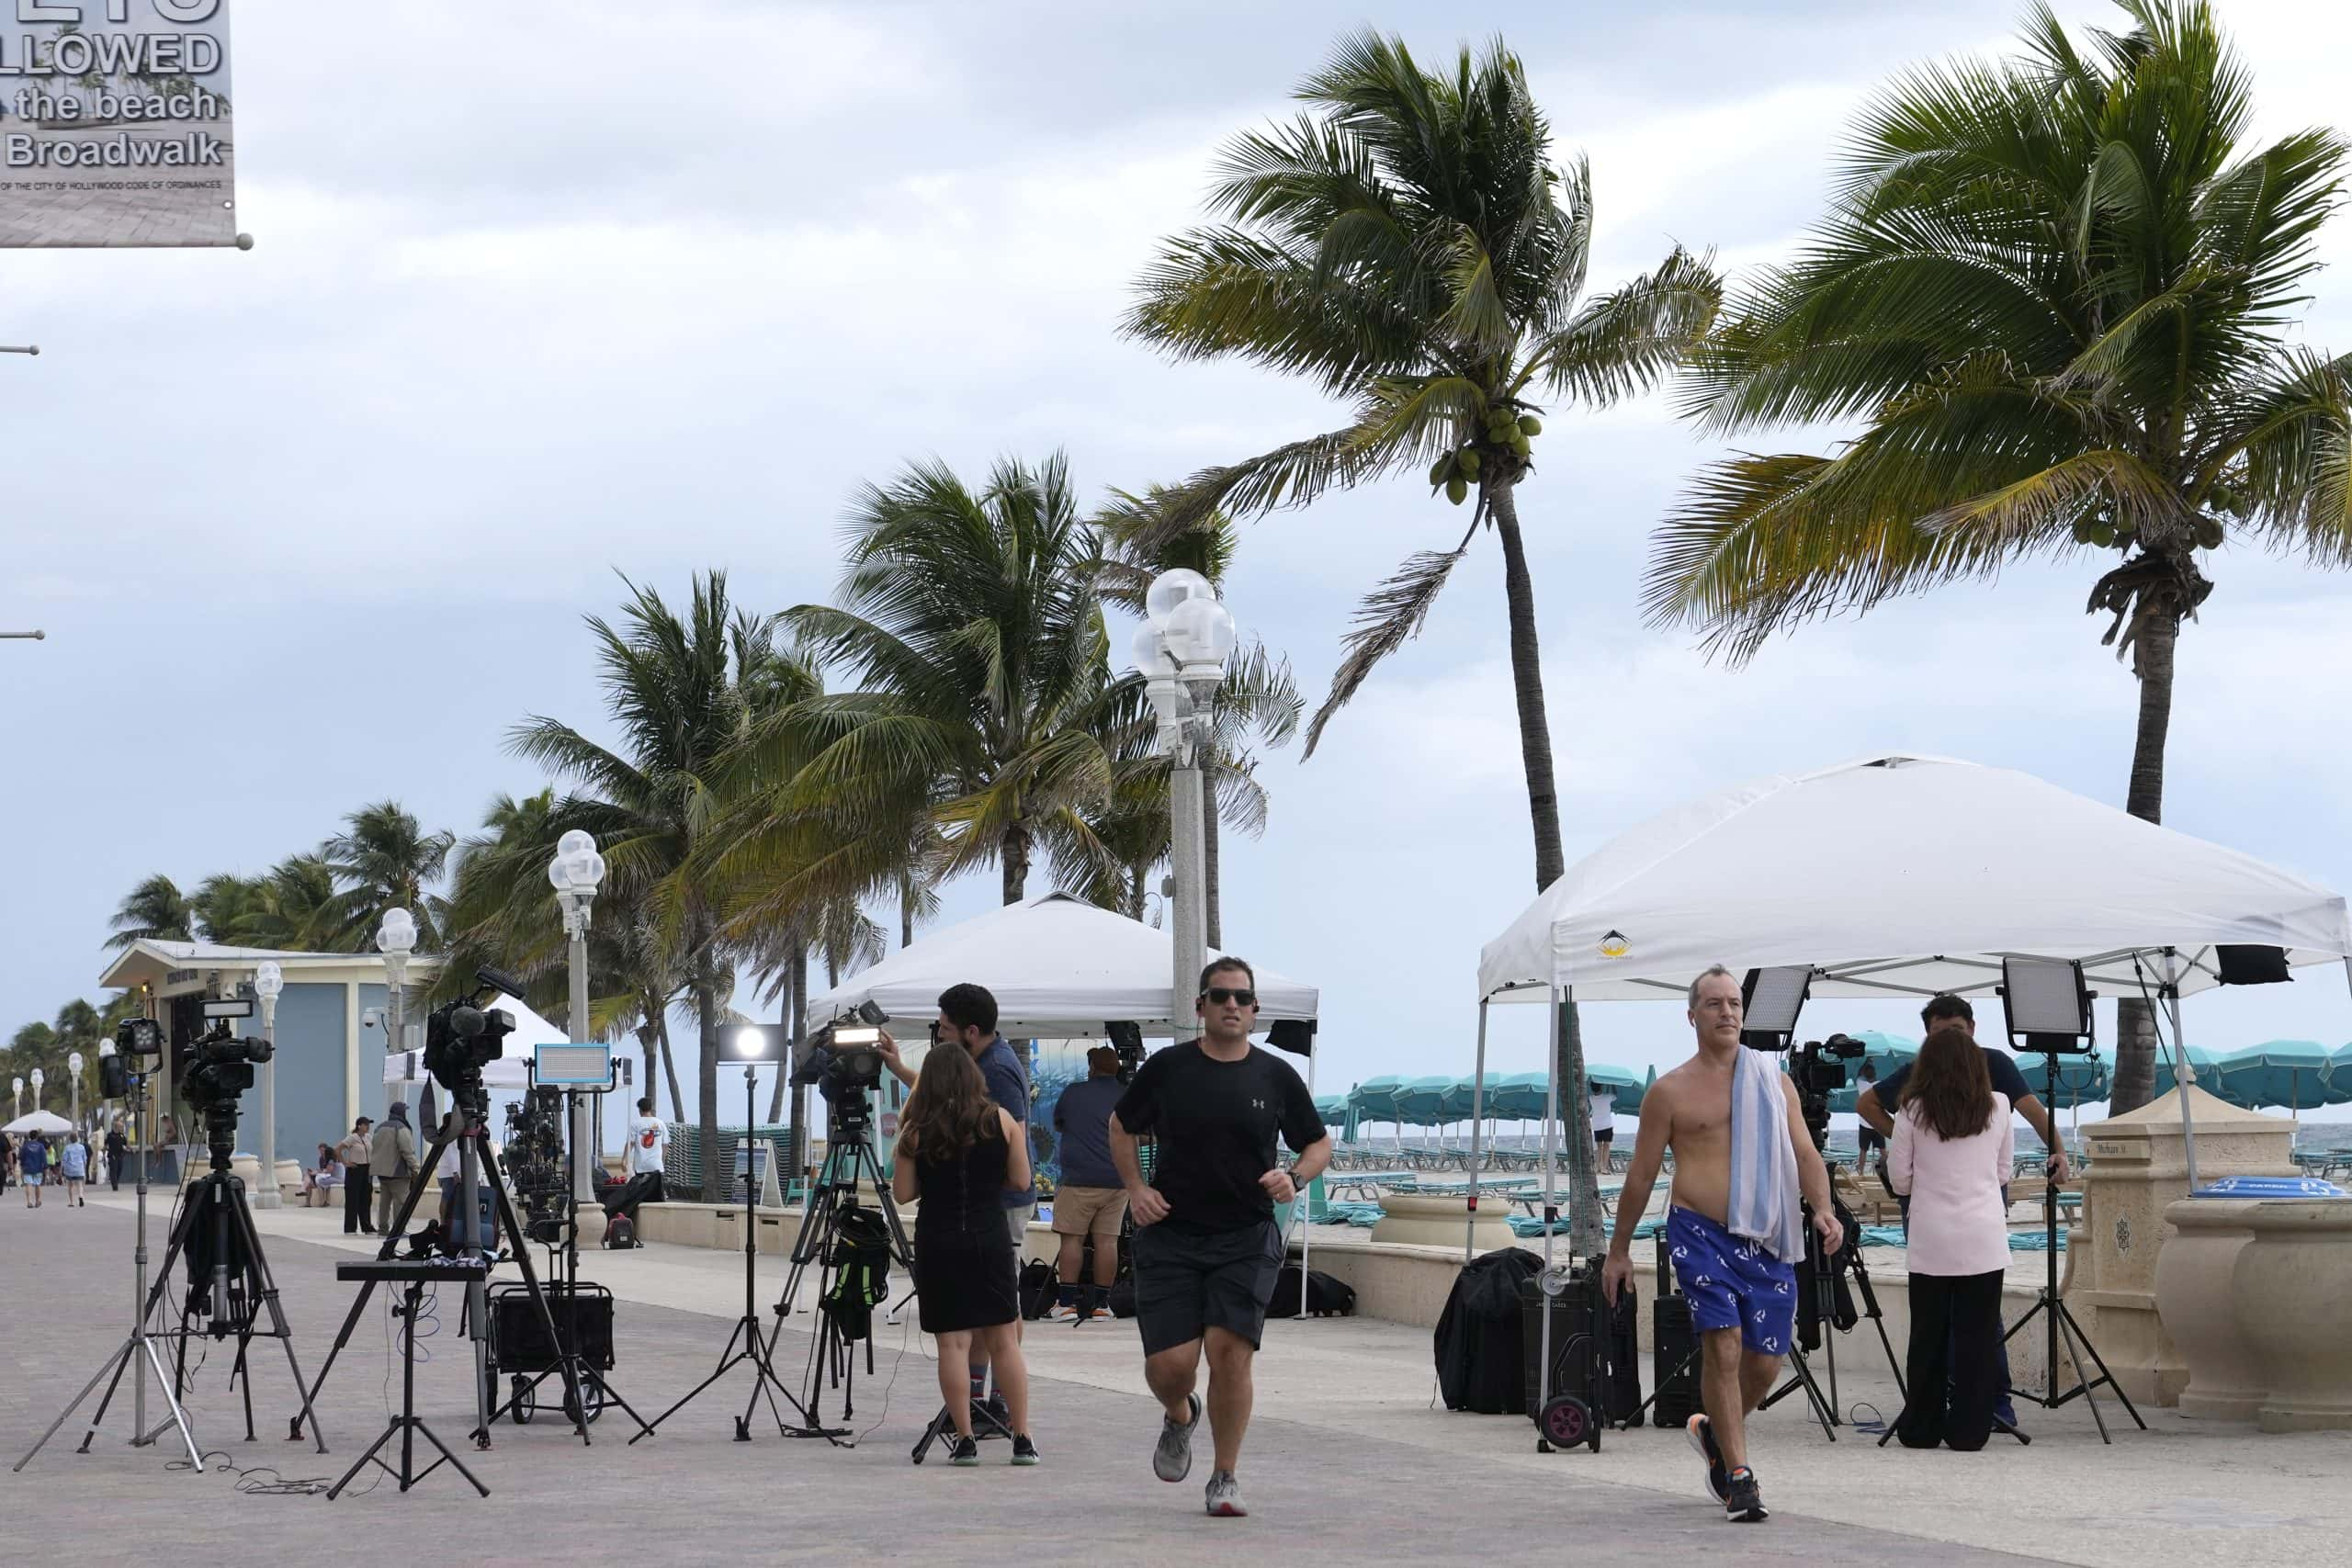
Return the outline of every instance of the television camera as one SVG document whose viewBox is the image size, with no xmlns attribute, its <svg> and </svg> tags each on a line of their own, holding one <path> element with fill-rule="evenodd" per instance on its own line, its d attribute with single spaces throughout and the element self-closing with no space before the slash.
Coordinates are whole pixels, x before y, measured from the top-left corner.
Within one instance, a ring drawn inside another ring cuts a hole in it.
<svg viewBox="0 0 2352 1568">
<path fill-rule="evenodd" d="M 482 1067 L 503 1055 L 504 1040 L 516 1025 L 513 1015 L 503 1010 L 485 1008 L 482 1004 L 500 993 L 516 994 L 522 983 L 498 970 L 485 966 L 476 970 L 477 988 L 435 1009 L 428 1015 L 424 1063 L 427 1072 L 448 1091 L 457 1104 L 477 1118 L 487 1114 L 487 1097 L 482 1079 Z"/>
<path fill-rule="evenodd" d="M 885 1062 L 879 1048 L 879 1025 L 888 1015 L 869 1000 L 850 1014 L 818 1030 L 795 1064 L 789 1081 L 796 1088 L 814 1087 L 826 1100 L 833 1115 L 846 1126 L 862 1125 L 871 1110 L 867 1096 L 878 1087 Z"/>
<path fill-rule="evenodd" d="M 1798 1091 L 1804 1121 L 1817 1149 L 1826 1147 L 1828 1126 L 1830 1095 L 1849 1086 L 1851 1063 L 1865 1057 L 1868 1046 L 1842 1032 L 1831 1034 L 1826 1040 L 1804 1043 L 1790 1062 L 1790 1075 Z"/>
<path fill-rule="evenodd" d="M 270 1060 L 275 1049 L 268 1041 L 234 1035 L 231 1020 L 250 1017 L 254 1008 L 250 999 L 214 999 L 204 1002 L 204 1015 L 212 1026 L 191 1044 L 188 1064 L 180 1082 L 183 1095 L 202 1118 L 213 1169 L 229 1169 L 238 1126 L 240 1097 L 254 1086 L 254 1065 Z"/>
</svg>

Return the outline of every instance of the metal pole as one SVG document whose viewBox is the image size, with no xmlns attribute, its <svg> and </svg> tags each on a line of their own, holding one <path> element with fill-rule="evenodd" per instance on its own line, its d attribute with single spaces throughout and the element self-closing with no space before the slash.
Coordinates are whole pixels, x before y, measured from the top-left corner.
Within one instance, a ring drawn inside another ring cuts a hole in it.
<svg viewBox="0 0 2352 1568">
<path fill-rule="evenodd" d="M 1546 984 L 1547 1011 L 1550 1021 L 1547 1051 L 1546 1117 L 1544 1136 L 1544 1216 L 1543 1255 L 1544 1274 L 1547 1278 L 1553 1266 L 1553 1237 L 1556 1224 L 1555 1133 L 1559 1109 L 1558 1049 L 1562 1021 L 1559 987 Z M 1552 1359 L 1552 1310 L 1549 1297 L 1539 1294 L 1540 1340 L 1536 1396 L 1537 1415 L 1549 1397 Z"/>
<path fill-rule="evenodd" d="M 1473 1116 L 1467 1212 L 1465 1221 L 1464 1261 L 1466 1265 L 1473 1258 L 1480 1182 L 1480 1117 L 1483 1113 L 1483 1080 L 1488 1022 L 1488 998 L 1482 998 L 1479 1005 L 1475 1065 Z"/>
<path fill-rule="evenodd" d="M 2176 1058 L 2176 1080 L 2178 1092 L 2188 1185 L 2192 1194 L 2199 1188 L 2190 1091 L 2195 1087 L 2194 1070 L 2187 1055 L 2187 1043 L 2182 1031 L 2178 983 L 2179 971 L 2174 948 L 2166 947 L 2164 951 L 2165 973 L 2164 995 L 2171 1022 Z"/>
<path fill-rule="evenodd" d="M 590 1039 L 587 940 L 591 905 L 589 897 L 575 893 L 564 898 L 564 917 L 569 937 L 569 1011 L 566 1030 L 571 1041 L 584 1043 Z M 573 1097 L 571 1132 L 575 1205 L 594 1202 L 593 1175 L 594 1151 L 586 1097 Z"/>
<path fill-rule="evenodd" d="M 275 1015 L 276 997 L 260 998 L 264 1039 L 271 1047 L 270 1056 L 262 1063 L 260 1080 L 262 1124 L 259 1149 L 259 1178 L 256 1206 L 266 1211 L 281 1207 L 282 1196 L 276 1175 Z"/>
<path fill-rule="evenodd" d="M 1182 1033 L 1187 1002 L 1197 995 L 1199 977 L 1205 962 L 1204 784 L 1191 736 L 1180 735 L 1171 765 L 1172 975 L 1170 1023 Z"/>
</svg>

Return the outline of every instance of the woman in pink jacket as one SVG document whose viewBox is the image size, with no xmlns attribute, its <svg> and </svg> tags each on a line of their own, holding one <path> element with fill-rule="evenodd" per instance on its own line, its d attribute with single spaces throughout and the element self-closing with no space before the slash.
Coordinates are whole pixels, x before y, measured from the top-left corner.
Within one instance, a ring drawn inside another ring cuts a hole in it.
<svg viewBox="0 0 2352 1568">
<path fill-rule="evenodd" d="M 1982 1051 L 1965 1032 L 1946 1027 L 1928 1035 L 1914 1066 L 1894 1121 L 1888 1156 L 1889 1185 L 1910 1197 L 1907 1242 L 1911 1326 L 1906 1365 L 1907 1401 L 1895 1430 L 1905 1447 L 1980 1450 L 1992 1432 L 1994 1406 L 1999 1392 L 2002 1285 L 2008 1257 L 2006 1192 L 2014 1149 L 2009 1100 L 1993 1089 Z"/>
</svg>

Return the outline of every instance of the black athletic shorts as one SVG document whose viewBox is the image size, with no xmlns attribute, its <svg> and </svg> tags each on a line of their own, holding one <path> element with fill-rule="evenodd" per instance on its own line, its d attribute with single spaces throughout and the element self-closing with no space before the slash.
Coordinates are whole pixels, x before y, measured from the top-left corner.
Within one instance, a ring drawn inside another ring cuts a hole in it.
<svg viewBox="0 0 2352 1568">
<path fill-rule="evenodd" d="M 1283 1241 L 1280 1228 L 1270 1219 L 1251 1228 L 1213 1233 L 1174 1231 L 1165 1223 L 1136 1228 L 1132 1247 L 1137 1318 L 1146 1354 L 1154 1354 L 1203 1337 L 1207 1325 L 1224 1328 L 1258 1348 L 1283 1258 Z"/>
</svg>

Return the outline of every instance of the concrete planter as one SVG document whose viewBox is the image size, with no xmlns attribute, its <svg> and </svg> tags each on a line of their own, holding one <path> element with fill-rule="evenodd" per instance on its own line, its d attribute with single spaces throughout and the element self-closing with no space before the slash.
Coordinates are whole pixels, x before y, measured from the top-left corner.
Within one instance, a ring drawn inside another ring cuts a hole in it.
<svg viewBox="0 0 2352 1568">
<path fill-rule="evenodd" d="M 1507 1223 L 1508 1204 L 1498 1196 L 1487 1196 L 1472 1225 L 1465 1196 L 1386 1194 L 1380 1199 L 1385 1216 L 1374 1228 L 1371 1238 L 1374 1244 L 1461 1249 L 1466 1237 L 1475 1256 L 1518 1244 Z"/>
<path fill-rule="evenodd" d="M 2189 1199 L 2167 1204 L 2163 1216 L 2175 1228 L 2157 1262 L 2154 1294 L 2161 1320 L 2188 1371 L 2177 1404 L 2183 1414 L 2203 1419 L 2246 1421 L 2255 1419 L 2267 1393 L 2265 1375 L 2239 1323 L 2239 1261 L 2254 1239 L 2248 1212 L 2261 1205 L 2250 1201 Z"/>
</svg>

